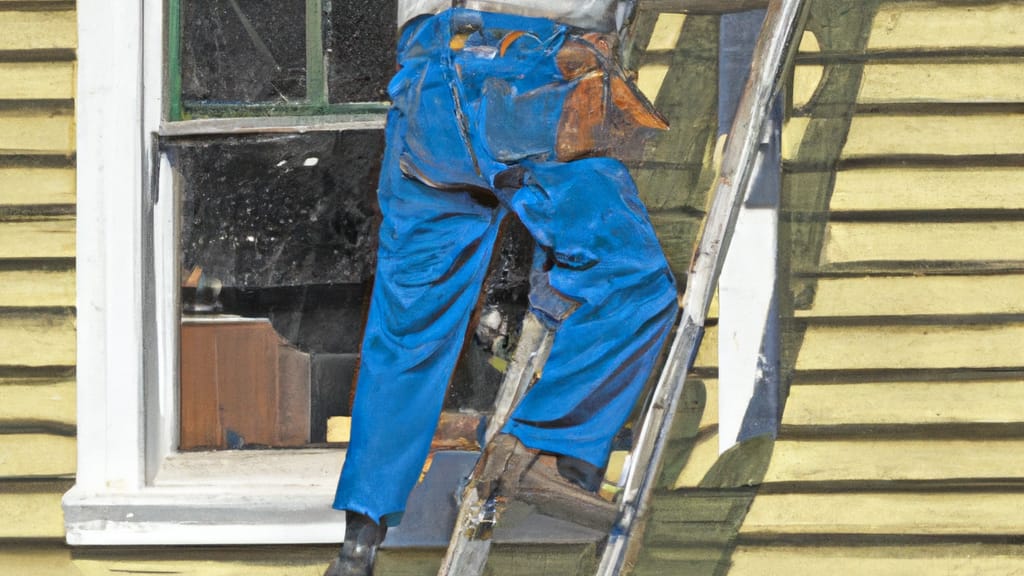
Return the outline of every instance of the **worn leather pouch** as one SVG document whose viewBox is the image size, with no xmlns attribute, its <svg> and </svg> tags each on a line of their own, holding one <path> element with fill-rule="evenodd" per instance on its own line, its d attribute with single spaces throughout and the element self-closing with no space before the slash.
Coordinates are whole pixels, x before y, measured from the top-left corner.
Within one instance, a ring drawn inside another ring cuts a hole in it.
<svg viewBox="0 0 1024 576">
<path fill-rule="evenodd" d="M 556 141 L 557 160 L 566 161 L 589 156 L 615 155 L 615 148 L 625 142 L 632 142 L 643 132 L 669 129 L 668 122 L 639 90 L 634 81 L 613 57 L 614 36 L 600 33 L 590 33 L 568 39 L 557 54 L 557 62 L 562 75 L 575 85 L 565 102 L 559 122 Z"/>
</svg>

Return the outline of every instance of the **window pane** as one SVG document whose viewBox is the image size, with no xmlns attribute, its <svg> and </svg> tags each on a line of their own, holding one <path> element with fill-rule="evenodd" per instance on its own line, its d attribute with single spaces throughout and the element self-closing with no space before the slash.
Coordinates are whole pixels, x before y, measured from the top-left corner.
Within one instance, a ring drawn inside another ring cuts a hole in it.
<svg viewBox="0 0 1024 576">
<path fill-rule="evenodd" d="M 305 0 L 181 0 L 182 26 L 181 70 L 182 76 L 182 100 L 186 103 L 288 103 L 306 99 L 306 67 Z"/>
<path fill-rule="evenodd" d="M 165 142 L 180 188 L 182 307 L 181 354 L 181 449 L 299 446 L 325 442 L 328 418 L 348 415 L 368 299 L 373 280 L 379 221 L 376 191 L 384 134 L 378 130 L 263 136 L 230 136 Z M 508 219 L 480 299 L 479 323 L 467 341 L 449 388 L 444 408 L 451 412 L 488 412 L 502 377 L 501 365 L 512 353 L 526 307 L 533 240 L 517 220 Z"/>
<path fill-rule="evenodd" d="M 387 100 L 386 86 L 395 69 L 395 33 L 397 14 L 396 0 L 350 0 L 327 2 L 327 12 L 328 85 L 331 103 L 381 101 Z"/>
<path fill-rule="evenodd" d="M 375 192 L 384 136 L 378 130 L 267 137 L 233 137 L 174 144 L 173 160 L 182 186 L 181 238 L 182 278 L 182 448 L 232 448 L 270 445 L 287 447 L 325 440 L 326 418 L 347 413 L 368 291 L 373 271 L 379 217 Z M 305 426 L 305 434 L 291 429 L 298 425 Z"/>
</svg>

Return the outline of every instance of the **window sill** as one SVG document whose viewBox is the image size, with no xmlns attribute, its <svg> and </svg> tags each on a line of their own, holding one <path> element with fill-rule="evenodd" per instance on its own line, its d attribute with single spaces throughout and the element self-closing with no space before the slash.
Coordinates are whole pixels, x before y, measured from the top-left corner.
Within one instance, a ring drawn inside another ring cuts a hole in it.
<svg viewBox="0 0 1024 576">
<path fill-rule="evenodd" d="M 89 490 L 77 485 L 65 495 L 63 502 L 68 544 L 73 545 L 196 545 L 337 543 L 343 538 L 344 516 L 331 508 L 337 478 L 343 459 L 342 450 L 309 450 L 287 451 L 234 451 L 174 454 L 167 459 L 152 484 L 133 491 L 120 490 L 112 486 L 102 491 Z"/>
</svg>

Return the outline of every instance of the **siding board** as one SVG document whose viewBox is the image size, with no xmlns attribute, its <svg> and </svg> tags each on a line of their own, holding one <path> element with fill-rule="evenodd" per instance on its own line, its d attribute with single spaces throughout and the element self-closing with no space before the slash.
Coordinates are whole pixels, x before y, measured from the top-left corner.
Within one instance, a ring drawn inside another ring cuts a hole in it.
<svg viewBox="0 0 1024 576">
<path fill-rule="evenodd" d="M 1024 114 L 975 114 L 971 115 L 860 115 L 851 121 L 849 134 L 841 155 L 841 159 L 882 157 L 896 155 L 944 156 L 1018 154 L 1024 147 Z M 814 119 L 806 117 L 794 117 L 785 124 L 783 140 L 783 155 L 786 160 L 795 159 L 809 126 Z"/>
<path fill-rule="evenodd" d="M 1024 574 L 1024 546 L 969 544 L 952 544 L 910 547 L 893 545 L 870 546 L 764 547 L 742 546 L 731 556 L 732 566 L 729 571 L 729 576 L 769 576 L 780 575 L 795 576 L 828 574 L 836 576 L 869 575 L 880 576 L 934 575 L 1006 576 Z"/>
<path fill-rule="evenodd" d="M 0 477 L 17 478 L 74 476 L 76 469 L 76 443 L 74 438 L 47 434 L 0 434 Z M 0 421 L 0 431 L 4 424 Z"/>
<path fill-rule="evenodd" d="M 783 425 L 829 426 L 833 425 L 940 424 L 984 422 L 1024 422 L 1024 382 L 1017 380 L 984 380 L 957 382 L 876 382 L 857 384 L 844 384 L 839 388 L 829 384 L 822 385 L 804 384 L 791 387 L 783 419 Z"/>
<path fill-rule="evenodd" d="M 0 222 L 0 258 L 73 258 L 75 254 L 75 217 L 40 218 L 9 222 Z"/>
<path fill-rule="evenodd" d="M 13 111 L 0 117 L 0 150 L 18 153 L 37 153 L 70 155 L 75 150 L 74 116 L 64 112 L 49 112 L 34 110 Z"/>
<path fill-rule="evenodd" d="M 914 169 L 902 167 L 850 170 L 836 172 L 835 186 L 830 202 L 830 210 L 839 212 L 900 211 L 925 210 L 931 211 L 948 210 L 952 215 L 958 210 L 1024 210 L 1024 194 L 1019 193 L 1024 186 L 1024 168 L 924 168 Z"/>
<path fill-rule="evenodd" d="M 76 357 L 75 319 L 71 314 L 42 313 L 7 316 L 0 319 L 0 365 L 27 366 L 74 366 Z"/>
<path fill-rule="evenodd" d="M 4 573 L 13 576 L 81 576 L 81 572 L 72 563 L 70 548 L 55 542 L 49 545 L 32 543 L 28 544 L 5 543 L 0 549 L 0 565 L 3 569 Z"/>
<path fill-rule="evenodd" d="M 14 11 L 6 12 L 0 11 L 0 30 L 4 30 L 0 37 L 0 50 L 29 50 L 74 49 L 77 43 L 77 20 L 75 11 L 48 11 L 44 12 L 26 11 Z"/>
<path fill-rule="evenodd" d="M 876 16 L 869 36 L 868 50 L 889 50 L 919 48 L 934 48 L 938 49 L 965 48 L 1015 47 L 1021 45 L 1022 25 L 1024 18 L 1024 4 L 1007 2 L 998 4 L 981 3 L 977 6 L 945 5 L 935 2 L 889 2 L 881 8 Z"/>
<path fill-rule="evenodd" d="M 75 306 L 75 271 L 25 270 L 6 271 L 0 270 L 0 285 L 3 289 L 0 293 L 0 307 L 48 307 Z"/>
<path fill-rule="evenodd" d="M 796 311 L 797 317 L 846 317 L 944 315 L 1024 314 L 1024 273 L 987 276 L 907 276 L 822 279 L 818 280 L 814 301 L 810 309 Z"/>
<path fill-rule="evenodd" d="M 0 205 L 70 205 L 76 203 L 76 176 L 74 168 L 46 168 L 0 167 Z"/>
<path fill-rule="evenodd" d="M 24 420 L 53 422 L 72 427 L 76 421 L 76 392 L 74 379 L 55 380 L 39 383 L 11 379 L 9 380 L 0 380 L 0 422 L 5 421 Z"/>
<path fill-rule="evenodd" d="M 752 504 L 740 533 L 808 534 L 821 533 L 960 535 L 1024 535 L 1024 500 L 1018 492 L 974 493 L 853 493 L 798 494 L 759 494 Z"/>
<path fill-rule="evenodd" d="M 1024 261 L 1024 222 L 833 222 L 828 225 L 824 255 L 825 263 L 836 264 L 859 262 L 901 261 L 958 261 L 971 262 L 994 261 Z"/>
<path fill-rule="evenodd" d="M 70 487 L 70 482 L 62 482 L 44 485 L 23 487 L 18 483 L 13 483 L 0 481 L 0 518 L 4 518 L 0 525 L 0 538 L 9 539 L 64 539 L 63 513 L 61 507 L 61 497 Z"/>
<path fill-rule="evenodd" d="M 812 326 L 808 328 L 796 362 L 796 370 L 848 370 L 1002 368 L 1024 366 L 1024 323 L 999 325 L 958 325 L 946 326 L 924 325 L 834 326 Z"/>
<path fill-rule="evenodd" d="M 967 441 L 959 440 L 874 440 L 870 439 L 842 440 L 828 438 L 820 440 L 780 440 L 775 443 L 773 455 L 764 482 L 793 482 L 883 480 L 950 480 L 966 478 L 1024 478 L 1024 460 L 1019 457 L 1024 446 L 1024 440 L 1006 440 Z"/>
<path fill-rule="evenodd" d="M 1024 68 L 1019 60 L 1011 62 L 960 62 L 952 63 L 940 62 L 881 63 L 866 65 L 857 101 L 861 104 L 874 104 L 900 102 L 1024 102 Z"/>
<path fill-rule="evenodd" d="M 60 99 L 73 99 L 75 95 L 75 64 L 71 62 L 0 62 L 0 100 L 14 100 L 18 99 L 33 100 Z"/>
</svg>

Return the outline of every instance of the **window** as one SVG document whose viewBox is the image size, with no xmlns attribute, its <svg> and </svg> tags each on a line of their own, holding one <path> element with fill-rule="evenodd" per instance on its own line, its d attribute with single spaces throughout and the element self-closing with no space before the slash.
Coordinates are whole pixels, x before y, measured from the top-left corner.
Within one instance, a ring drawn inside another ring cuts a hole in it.
<svg viewBox="0 0 1024 576">
<path fill-rule="evenodd" d="M 394 61 L 396 3 L 334 2 L 319 0 L 169 0 L 167 28 L 167 118 L 157 139 L 171 172 L 175 237 L 181 321 L 179 332 L 178 450 L 322 446 L 327 442 L 327 419 L 347 414 L 366 303 L 372 282 L 378 220 L 375 191 L 383 140 L 386 87 Z"/>
<path fill-rule="evenodd" d="M 79 5 L 78 320 L 79 469 L 75 487 L 64 498 L 68 542 L 82 545 L 139 544 L 336 542 L 343 517 L 328 508 L 344 453 L 326 442 L 326 419 L 345 412 L 372 275 L 377 219 L 375 191 L 386 107 L 386 84 L 394 65 L 395 2 L 307 0 L 168 0 L 160 10 L 141 0 L 110 6 L 97 0 L 82 0 Z M 188 388 L 206 361 L 236 370 L 240 379 L 278 378 L 265 389 L 290 390 L 277 397 L 260 397 L 210 427 L 203 414 L 186 414 L 189 406 L 204 405 L 203 386 Z M 512 327 L 524 310 L 531 242 L 521 229 L 511 228 L 498 252 L 500 261 L 487 285 L 487 305 L 500 308 Z M 453 409 L 486 407 L 501 377 L 493 361 L 501 346 L 488 342 L 469 347 L 453 381 L 448 406 Z M 304 431 L 277 424 L 266 435 L 242 430 L 246 419 L 294 423 L 295 410 L 308 416 Z M 209 335 L 235 331 L 235 349 L 224 358 L 209 358 Z M 288 445 L 290 450 L 208 450 L 212 448 L 261 448 Z M 253 357 L 272 361 L 256 366 Z"/>
<path fill-rule="evenodd" d="M 338 541 L 343 518 L 328 508 L 343 452 L 321 447 L 282 451 L 180 452 L 179 338 L 182 312 L 191 313 L 184 262 L 205 266 L 231 289 L 235 305 L 252 311 L 280 291 L 313 281 L 282 262 L 300 259 L 294 247 L 318 235 L 313 256 L 325 263 L 365 239 L 374 214 L 371 158 L 380 147 L 384 107 L 383 88 L 393 56 L 378 47 L 393 45 L 394 7 L 368 2 L 334 3 L 254 0 L 170 1 L 163 7 L 139 0 L 112 5 L 94 0 L 79 3 L 78 214 L 78 320 L 79 465 L 76 485 L 64 498 L 67 539 L 72 544 L 280 543 Z M 343 190 L 336 203 L 321 210 L 322 226 L 305 225 L 299 241 L 275 245 L 268 217 L 310 221 L 311 199 L 327 185 Z M 350 266 L 346 283 L 328 298 L 348 313 L 350 298 L 362 298 L 367 269 Z M 273 193 L 307 187 L 307 196 L 284 202 Z M 357 151 L 360 162 L 337 157 L 339 150 Z M 262 245 L 244 243 L 258 226 Z M 271 289 L 253 296 L 246 288 Z M 285 212 L 267 212 L 272 203 Z"/>
</svg>

